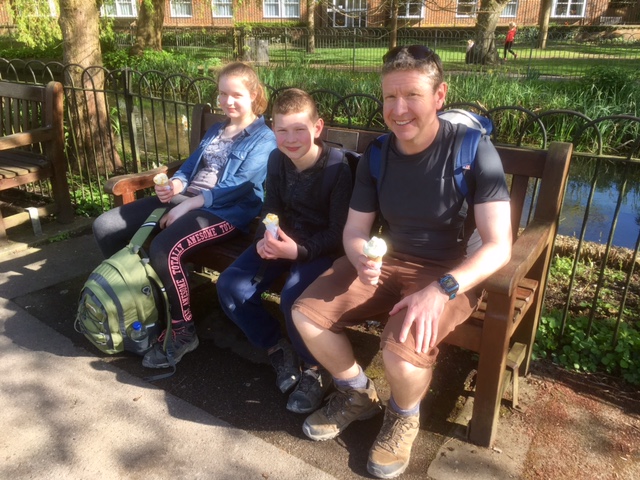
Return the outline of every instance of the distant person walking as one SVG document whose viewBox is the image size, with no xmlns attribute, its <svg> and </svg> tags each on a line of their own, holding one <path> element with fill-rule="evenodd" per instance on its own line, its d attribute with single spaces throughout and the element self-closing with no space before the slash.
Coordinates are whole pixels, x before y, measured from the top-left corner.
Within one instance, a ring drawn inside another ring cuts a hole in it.
<svg viewBox="0 0 640 480">
<path fill-rule="evenodd" d="M 507 60 L 507 52 L 511 53 L 514 57 L 514 59 L 517 59 L 517 54 L 512 49 L 515 38 L 517 31 L 517 27 L 515 22 L 509 22 L 509 29 L 506 36 L 504 46 L 504 60 Z"/>
</svg>

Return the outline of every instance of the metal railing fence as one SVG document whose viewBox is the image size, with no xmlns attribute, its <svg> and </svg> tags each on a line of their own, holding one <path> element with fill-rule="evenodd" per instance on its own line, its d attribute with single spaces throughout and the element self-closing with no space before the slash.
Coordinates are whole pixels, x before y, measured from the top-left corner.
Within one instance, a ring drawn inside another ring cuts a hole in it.
<svg viewBox="0 0 640 480">
<path fill-rule="evenodd" d="M 302 27 L 275 28 L 271 27 L 231 28 L 181 29 L 165 31 L 163 48 L 187 52 L 200 58 L 218 58 L 222 60 L 241 59 L 263 65 L 287 67 L 301 65 L 318 68 L 330 66 L 359 71 L 376 71 L 380 66 L 382 55 L 388 50 L 390 30 L 382 28 L 317 28 L 312 31 Z M 549 33 L 545 49 L 538 48 L 539 30 L 533 27 L 526 27 L 519 30 L 513 49 L 519 57 L 514 61 L 513 56 L 493 67 L 466 63 L 468 40 L 485 41 L 476 37 L 472 28 L 403 28 L 398 30 L 397 45 L 423 44 L 438 51 L 446 72 L 475 72 L 489 68 L 498 68 L 531 78 L 544 77 L 579 78 L 589 66 L 608 65 L 627 68 L 635 72 L 640 68 L 640 34 L 637 29 L 613 30 L 602 27 L 552 29 Z M 494 42 L 499 56 L 503 56 L 503 45 L 506 31 L 499 30 L 486 41 Z M 117 36 L 119 46 L 126 47 L 132 44 L 136 36 L 131 32 Z"/>
<path fill-rule="evenodd" d="M 625 323 L 640 326 L 639 310 L 640 284 L 637 268 L 640 232 L 640 118 L 629 115 L 613 115 L 592 119 L 579 112 L 568 110 L 532 111 L 519 106 L 501 106 L 487 110 L 475 105 L 448 105 L 471 109 L 489 116 L 494 123 L 493 141 L 499 144 L 546 148 L 551 141 L 570 141 L 574 146 L 570 178 L 560 223 L 561 236 L 555 250 L 571 260 L 571 266 L 564 272 L 566 285 L 546 298 L 547 308 L 561 310 L 562 329 L 577 315 L 588 316 L 587 328 L 590 333 L 595 321 L 615 321 L 615 334 L 611 341 L 618 342 L 619 326 Z M 210 77 L 193 78 L 154 71 L 142 72 L 126 69 L 106 72 L 104 89 L 92 89 L 88 80 L 82 86 L 66 84 L 67 148 L 72 193 L 76 205 L 99 204 L 101 209 L 111 208 L 110 200 L 100 189 L 106 178 L 118 173 L 138 172 L 188 156 L 191 111 L 194 105 L 216 97 L 216 81 Z M 381 99 L 365 94 L 342 95 L 328 90 L 319 89 L 311 92 L 327 124 L 384 131 Z M 68 70 L 75 67 L 51 63 L 0 60 L 1 80 L 45 83 L 51 79 L 63 79 Z M 102 131 L 102 143 L 86 143 L 73 124 L 77 117 L 78 95 L 92 101 L 99 95 L 104 96 L 109 114 L 109 126 L 91 121 L 92 128 Z M 82 73 L 90 79 L 98 70 L 88 69 Z M 271 100 L 279 91 L 269 87 Z M 102 155 L 107 161 L 98 164 L 95 159 Z M 526 223 L 529 213 L 525 211 L 522 223 Z M 537 194 L 532 184 L 531 195 Z"/>
</svg>

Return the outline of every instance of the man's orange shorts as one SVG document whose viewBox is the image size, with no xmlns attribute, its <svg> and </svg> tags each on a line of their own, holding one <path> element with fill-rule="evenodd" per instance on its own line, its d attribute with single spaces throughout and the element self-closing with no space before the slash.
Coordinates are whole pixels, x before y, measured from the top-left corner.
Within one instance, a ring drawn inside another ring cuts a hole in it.
<svg viewBox="0 0 640 480">
<path fill-rule="evenodd" d="M 345 327 L 361 324 L 368 320 L 384 316 L 386 323 L 381 338 L 381 348 L 391 351 L 410 363 L 423 368 L 428 368 L 434 365 L 438 352 L 437 346 L 424 353 L 416 353 L 413 327 L 405 343 L 399 342 L 399 335 L 406 311 L 404 310 L 391 317 L 385 315 L 401 299 L 423 288 L 449 271 L 452 266 L 435 265 L 419 258 L 396 253 L 386 255 L 382 265 L 379 283 L 375 286 L 363 284 L 357 277 L 357 272 L 346 256 L 337 259 L 331 267 L 307 288 L 294 304 L 293 310 L 297 310 L 319 326 L 337 333 L 343 331 Z M 437 344 L 458 325 L 466 320 L 479 304 L 479 297 L 472 291 L 457 295 L 453 300 L 446 303 L 438 328 Z"/>
</svg>

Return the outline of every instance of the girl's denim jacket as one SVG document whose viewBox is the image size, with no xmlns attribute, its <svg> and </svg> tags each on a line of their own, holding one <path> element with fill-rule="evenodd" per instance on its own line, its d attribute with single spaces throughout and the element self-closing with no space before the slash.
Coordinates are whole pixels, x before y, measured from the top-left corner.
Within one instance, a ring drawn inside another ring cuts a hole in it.
<svg viewBox="0 0 640 480">
<path fill-rule="evenodd" d="M 270 152 L 276 148 L 275 135 L 265 123 L 264 117 L 260 116 L 241 133 L 235 141 L 223 170 L 219 174 L 218 182 L 212 189 L 203 191 L 204 201 L 204 208 L 237 228 L 246 232 L 248 224 L 260 213 L 264 194 L 263 184 L 266 176 L 267 164 Z M 180 179 L 185 187 L 181 193 L 185 191 L 199 169 L 204 149 L 228 122 L 228 120 L 213 125 L 205 134 L 197 149 L 191 154 L 172 178 Z"/>
</svg>

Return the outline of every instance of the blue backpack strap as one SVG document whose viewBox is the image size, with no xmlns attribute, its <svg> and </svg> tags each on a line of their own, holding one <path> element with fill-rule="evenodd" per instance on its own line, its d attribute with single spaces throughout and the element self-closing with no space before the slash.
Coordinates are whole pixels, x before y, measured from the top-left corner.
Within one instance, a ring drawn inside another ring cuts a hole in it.
<svg viewBox="0 0 640 480">
<path fill-rule="evenodd" d="M 378 191 L 380 190 L 381 182 L 384 173 L 384 166 L 382 160 L 383 154 L 382 156 L 383 149 L 388 149 L 388 145 L 390 138 L 390 134 L 385 134 L 378 137 L 370 144 L 368 157 L 369 161 L 369 168 L 371 176 L 375 179 Z"/>
<path fill-rule="evenodd" d="M 345 160 L 345 150 L 340 148 L 332 147 L 328 147 L 327 159 L 323 173 L 323 180 L 321 190 L 321 201 L 329 201 L 331 193 L 337 181 L 339 173 L 342 169 L 342 164 Z"/>
<path fill-rule="evenodd" d="M 483 134 L 478 130 L 470 128 L 463 124 L 457 124 L 456 138 L 454 146 L 455 163 L 454 168 L 454 180 L 459 191 L 465 198 L 470 206 L 473 204 L 473 196 L 467 180 L 467 176 L 473 169 L 479 143 Z"/>
</svg>

